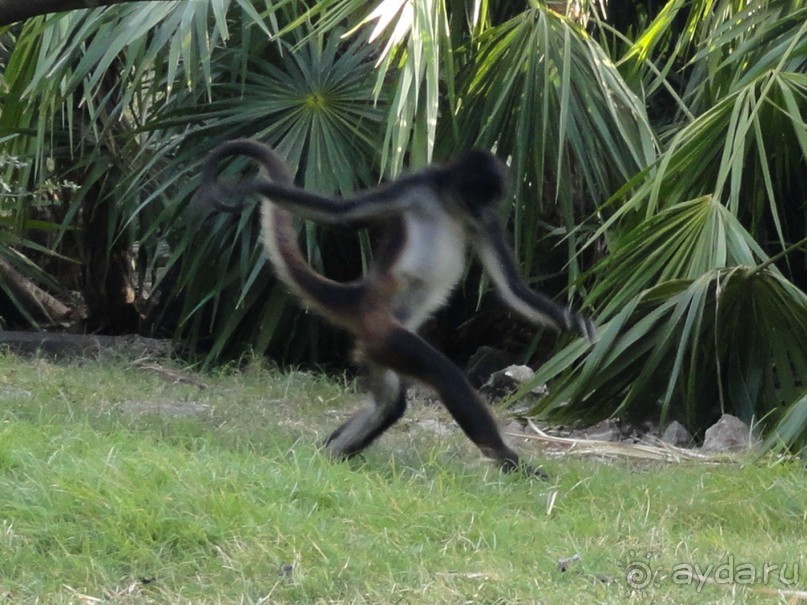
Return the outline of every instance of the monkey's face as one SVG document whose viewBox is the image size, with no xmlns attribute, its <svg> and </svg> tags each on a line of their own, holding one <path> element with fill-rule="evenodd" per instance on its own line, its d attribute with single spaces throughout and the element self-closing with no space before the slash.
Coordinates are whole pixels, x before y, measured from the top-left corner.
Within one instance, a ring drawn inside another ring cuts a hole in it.
<svg viewBox="0 0 807 605">
<path fill-rule="evenodd" d="M 438 183 L 474 222 L 482 220 L 489 209 L 496 210 L 499 201 L 504 195 L 506 188 L 503 166 L 497 158 L 488 152 L 479 150 L 472 150 L 448 165 L 440 171 Z"/>
</svg>

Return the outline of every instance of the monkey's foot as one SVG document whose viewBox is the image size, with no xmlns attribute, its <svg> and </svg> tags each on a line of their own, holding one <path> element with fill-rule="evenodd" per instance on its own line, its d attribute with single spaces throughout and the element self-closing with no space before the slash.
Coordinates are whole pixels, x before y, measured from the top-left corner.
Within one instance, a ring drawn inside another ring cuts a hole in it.
<svg viewBox="0 0 807 605">
<path fill-rule="evenodd" d="M 522 464 L 519 470 L 529 477 L 534 477 L 543 481 L 550 481 L 551 477 L 542 467 L 538 467 L 527 464 Z"/>
<path fill-rule="evenodd" d="M 513 460 L 507 459 L 502 461 L 500 467 L 502 471 L 509 474 L 514 473 L 522 474 L 528 477 L 533 477 L 545 481 L 550 481 L 551 479 L 550 475 L 544 471 L 542 467 L 537 467 L 527 463 L 520 459 Z"/>
</svg>

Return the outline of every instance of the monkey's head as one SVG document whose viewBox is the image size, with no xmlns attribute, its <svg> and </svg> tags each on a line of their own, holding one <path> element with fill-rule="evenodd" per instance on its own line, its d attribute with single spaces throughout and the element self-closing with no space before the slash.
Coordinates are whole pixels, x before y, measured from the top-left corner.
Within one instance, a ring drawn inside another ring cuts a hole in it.
<svg viewBox="0 0 807 605">
<path fill-rule="evenodd" d="M 437 178 L 438 186 L 446 191 L 451 197 L 458 204 L 473 217 L 479 218 L 486 210 L 497 207 L 506 190 L 506 183 L 504 167 L 498 159 L 489 152 L 480 150 L 471 150 L 450 163 L 438 171 Z"/>
</svg>

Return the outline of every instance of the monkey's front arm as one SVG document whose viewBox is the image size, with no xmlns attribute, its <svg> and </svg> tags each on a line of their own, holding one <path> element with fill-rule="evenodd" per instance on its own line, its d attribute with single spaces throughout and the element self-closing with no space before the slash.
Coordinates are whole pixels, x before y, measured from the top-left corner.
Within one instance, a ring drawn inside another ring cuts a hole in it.
<svg viewBox="0 0 807 605">
<path fill-rule="evenodd" d="M 503 228 L 498 218 L 489 215 L 481 222 L 479 244 L 476 249 L 480 259 L 503 301 L 512 309 L 534 324 L 547 325 L 558 330 L 577 330 L 590 341 L 594 338 L 595 328 L 588 318 L 561 306 L 549 298 L 527 287 L 522 280 L 510 248 L 506 241 Z"/>
</svg>

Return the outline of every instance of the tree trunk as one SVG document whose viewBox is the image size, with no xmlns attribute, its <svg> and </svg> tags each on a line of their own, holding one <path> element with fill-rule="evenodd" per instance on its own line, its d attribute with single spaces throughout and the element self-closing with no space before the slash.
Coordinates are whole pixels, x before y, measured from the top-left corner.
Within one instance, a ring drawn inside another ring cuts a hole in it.
<svg viewBox="0 0 807 605">
<path fill-rule="evenodd" d="M 110 202 L 91 194 L 83 201 L 84 269 L 83 292 L 87 309 L 86 327 L 88 332 L 114 335 L 138 333 L 139 315 L 135 307 L 134 271 L 129 253 L 128 239 L 114 229 L 113 240 L 109 240 Z M 93 193 L 99 194 L 98 187 L 93 186 Z"/>
</svg>

